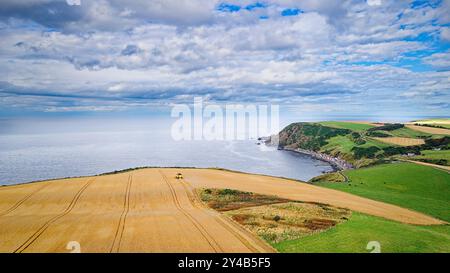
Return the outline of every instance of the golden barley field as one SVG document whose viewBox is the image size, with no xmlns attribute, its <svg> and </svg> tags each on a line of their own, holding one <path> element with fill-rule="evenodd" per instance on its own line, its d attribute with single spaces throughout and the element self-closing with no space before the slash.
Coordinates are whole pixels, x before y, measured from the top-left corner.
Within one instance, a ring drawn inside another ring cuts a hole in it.
<svg viewBox="0 0 450 273">
<path fill-rule="evenodd" d="M 324 203 L 405 223 L 421 225 L 429 225 L 442 224 L 442 221 L 411 210 L 341 192 L 291 180 L 266 176 L 211 169 L 148 168 L 101 176 L 55 180 L 0 187 L 0 252 L 24 253 L 29 252 L 70 252 L 70 241 L 79 243 L 81 252 L 98 252 L 102 253 L 131 252 L 275 252 L 273 248 L 232 220 L 201 203 L 195 193 L 196 189 L 208 187 L 222 189 L 226 188 L 273 195 L 292 200 Z M 183 179 L 174 178 L 180 171 L 183 175 Z"/>
<path fill-rule="evenodd" d="M 450 131 L 449 129 L 439 128 L 430 127 L 413 125 L 406 125 L 406 127 L 413 130 L 431 134 L 450 135 Z M 439 125 L 438 123 L 437 125 Z"/>
</svg>

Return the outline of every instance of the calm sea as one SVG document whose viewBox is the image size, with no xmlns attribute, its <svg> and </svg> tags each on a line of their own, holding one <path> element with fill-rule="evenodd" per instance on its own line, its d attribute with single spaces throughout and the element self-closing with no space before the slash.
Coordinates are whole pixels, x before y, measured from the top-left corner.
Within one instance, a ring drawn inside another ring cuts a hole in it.
<svg viewBox="0 0 450 273">
<path fill-rule="evenodd" d="M 62 120 L 47 123 L 34 121 L 18 122 L 11 124 L 4 124 L 4 130 L 0 132 L 0 184 L 3 185 L 56 178 L 92 175 L 129 168 L 143 166 L 217 167 L 247 172 L 287 177 L 305 181 L 324 172 L 333 170 L 327 163 L 313 159 L 309 157 L 256 144 L 257 140 L 233 141 L 173 141 L 167 123 L 163 126 L 154 122 L 132 124 L 124 121 L 111 123 L 115 126 L 105 126 L 105 121 L 89 122 L 69 122 Z"/>
</svg>

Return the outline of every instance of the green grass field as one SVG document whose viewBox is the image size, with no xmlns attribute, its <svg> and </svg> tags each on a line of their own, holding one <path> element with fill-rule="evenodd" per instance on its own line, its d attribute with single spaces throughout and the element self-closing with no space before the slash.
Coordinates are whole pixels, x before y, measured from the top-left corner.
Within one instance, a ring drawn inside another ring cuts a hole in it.
<svg viewBox="0 0 450 273">
<path fill-rule="evenodd" d="M 427 253 L 432 252 L 450 252 L 450 225 L 438 226 L 417 226 L 400 223 L 376 217 L 358 213 L 353 213 L 352 217 L 346 222 L 338 225 L 324 232 L 289 241 L 284 241 L 273 245 L 279 252 L 291 252 L 300 253 L 305 252 L 324 253 L 356 253 L 354 252 L 367 253 L 371 251 L 365 248 L 370 241 L 378 241 L 381 246 L 381 252 L 404 252 L 408 253 L 423 252 Z"/>
<path fill-rule="evenodd" d="M 438 151 L 430 150 L 426 150 L 421 152 L 421 155 L 417 156 L 416 155 L 413 159 L 421 160 L 425 159 L 426 160 L 438 160 L 443 159 L 447 161 L 447 165 L 449 165 L 450 163 L 450 150 L 442 150 Z"/>
<path fill-rule="evenodd" d="M 352 148 L 356 146 L 356 145 L 349 137 L 345 136 L 338 136 L 330 138 L 326 141 L 329 143 L 321 148 L 322 151 L 331 150 L 336 150 L 341 152 L 342 153 L 350 153 Z"/>
<path fill-rule="evenodd" d="M 319 122 L 319 124 L 330 127 L 345 129 L 349 129 L 350 130 L 360 132 L 371 128 L 375 126 L 373 126 L 368 124 L 363 124 L 347 122 L 327 121 L 323 122 Z"/>
<path fill-rule="evenodd" d="M 348 176 L 350 183 L 319 182 L 318 185 L 347 192 L 372 199 L 389 203 L 412 209 L 435 217 L 450 222 L 450 174 L 446 172 L 429 167 L 410 163 L 397 163 L 393 164 L 388 164 L 378 165 L 374 167 L 345 171 L 344 173 Z"/>
<path fill-rule="evenodd" d="M 421 156 L 433 159 L 445 159 L 450 161 L 450 150 L 441 150 L 437 151 L 431 150 L 426 150 L 421 152 L 422 155 L 418 156 L 421 157 Z"/>
<path fill-rule="evenodd" d="M 344 136 L 337 136 L 327 140 L 328 144 L 322 147 L 321 151 L 332 150 L 336 150 L 341 152 L 342 153 L 351 153 L 353 148 L 357 146 L 367 148 L 365 147 L 375 146 L 381 149 L 382 148 L 387 147 L 392 145 L 380 142 L 372 139 L 366 138 L 366 143 L 361 145 L 358 145 L 349 138 L 350 137 Z"/>
</svg>

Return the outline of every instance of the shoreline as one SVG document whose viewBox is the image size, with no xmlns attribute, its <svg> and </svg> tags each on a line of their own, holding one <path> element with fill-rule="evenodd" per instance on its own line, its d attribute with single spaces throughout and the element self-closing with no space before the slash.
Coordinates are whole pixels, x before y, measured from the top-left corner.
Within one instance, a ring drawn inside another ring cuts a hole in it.
<svg viewBox="0 0 450 273">
<path fill-rule="evenodd" d="M 339 171 L 345 170 L 354 169 L 354 166 L 350 163 L 340 158 L 331 156 L 326 154 L 312 151 L 299 148 L 295 149 L 291 148 L 280 148 L 281 150 L 288 151 L 305 155 L 311 156 L 312 158 L 326 162 L 330 164 L 334 171 L 334 172 Z"/>
<path fill-rule="evenodd" d="M 139 167 L 134 167 L 117 170 L 110 171 L 106 172 L 82 175 L 40 179 L 28 181 L 14 182 L 16 183 L 0 184 L 0 189 L 6 187 L 17 186 L 36 183 L 43 182 L 59 180 L 64 180 L 78 178 L 92 177 L 108 175 L 112 175 L 120 173 L 143 169 L 161 168 L 162 169 L 175 169 L 179 168 L 186 169 L 211 169 L 222 170 L 231 172 L 247 174 L 260 175 L 270 177 L 286 179 L 295 181 L 303 183 L 308 183 L 307 181 L 300 179 L 291 177 L 287 177 L 282 175 L 274 175 L 259 173 L 255 173 L 225 168 L 216 166 L 217 167 L 205 167 L 183 166 L 137 166 Z M 351 169 L 348 166 L 352 168 L 351 164 L 340 159 L 334 158 L 328 155 L 301 149 L 282 148 L 281 150 L 287 151 L 309 156 L 310 157 L 317 160 L 328 163 L 332 169 L 332 171 L 322 171 L 322 173 L 327 173 L 334 172 L 347 169 Z M 263 145 L 270 146 L 263 139 Z M 343 161 L 346 164 L 342 164 Z"/>
<path fill-rule="evenodd" d="M 355 167 L 350 163 L 338 157 L 334 157 L 330 155 L 309 150 L 298 148 L 296 149 L 284 147 L 279 146 L 279 135 L 272 135 L 272 136 L 261 138 L 260 139 L 265 145 L 273 147 L 278 147 L 278 150 L 287 151 L 309 156 L 315 159 L 328 163 L 332 168 L 334 172 L 351 169 L 355 169 Z M 328 171 L 323 173 L 329 173 Z"/>
</svg>

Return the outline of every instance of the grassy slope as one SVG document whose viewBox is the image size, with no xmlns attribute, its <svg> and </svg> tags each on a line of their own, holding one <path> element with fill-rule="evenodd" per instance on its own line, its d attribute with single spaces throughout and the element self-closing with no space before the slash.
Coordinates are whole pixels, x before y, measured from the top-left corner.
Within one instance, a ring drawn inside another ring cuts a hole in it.
<svg viewBox="0 0 450 273">
<path fill-rule="evenodd" d="M 337 150 L 341 152 L 342 153 L 350 153 L 352 148 L 357 145 L 356 144 L 346 136 L 337 136 L 327 140 L 328 144 L 322 147 L 320 151 L 333 150 Z"/>
<path fill-rule="evenodd" d="M 358 145 L 352 141 L 349 137 L 345 136 L 336 136 L 338 137 L 329 138 L 331 139 L 327 140 L 328 144 L 322 147 L 322 150 L 335 149 L 339 150 L 343 152 L 350 153 L 353 147 L 357 146 L 366 148 L 371 146 L 375 146 L 381 149 L 382 148 L 390 146 L 394 146 L 393 145 L 384 143 L 379 141 L 367 138 L 365 139 L 367 143 L 360 145 Z"/>
<path fill-rule="evenodd" d="M 357 213 L 354 212 L 350 220 L 322 233 L 317 234 L 290 241 L 285 241 L 275 244 L 274 247 L 281 252 L 366 252 L 370 252 L 366 248 L 368 241 L 378 241 L 381 245 L 381 252 L 450 252 L 450 226 L 416 226 L 399 223 L 368 215 Z"/>
<path fill-rule="evenodd" d="M 396 164 L 386 164 L 373 167 L 355 170 L 345 171 L 345 174 L 350 178 L 350 183 L 340 183 L 320 182 L 318 185 L 343 191 L 369 198 L 389 203 L 416 210 L 450 222 L 450 174 L 430 167 L 418 165 L 410 163 L 400 163 Z"/>
<path fill-rule="evenodd" d="M 366 144 L 358 145 L 351 140 L 348 136 L 337 136 L 327 140 L 328 144 L 321 148 L 321 152 L 331 152 L 333 155 L 336 151 L 341 153 L 341 157 L 354 163 L 357 163 L 349 156 L 353 153 L 352 148 L 356 147 L 367 148 L 371 146 L 375 146 L 381 149 L 382 148 L 390 146 L 394 146 L 391 144 L 383 143 L 372 139 L 366 138 Z M 362 162 L 363 160 L 359 160 Z"/>
<path fill-rule="evenodd" d="M 326 126 L 332 127 L 336 128 L 347 129 L 358 132 L 366 130 L 370 128 L 374 127 L 374 126 L 367 124 L 363 124 L 347 122 L 325 121 L 327 122 L 319 122 L 319 124 Z"/>
</svg>

